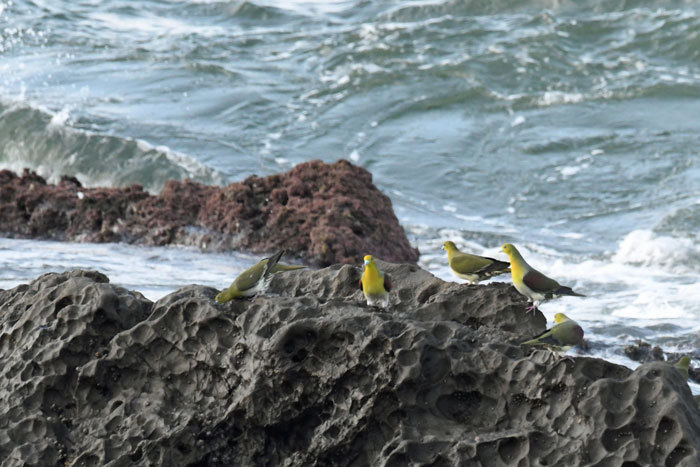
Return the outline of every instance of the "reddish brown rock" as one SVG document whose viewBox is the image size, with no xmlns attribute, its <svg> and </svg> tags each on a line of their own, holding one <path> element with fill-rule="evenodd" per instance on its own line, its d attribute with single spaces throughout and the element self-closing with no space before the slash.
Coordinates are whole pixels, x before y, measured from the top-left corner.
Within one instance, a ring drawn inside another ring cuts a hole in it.
<svg viewBox="0 0 700 467">
<path fill-rule="evenodd" d="M 0 171 L 0 233 L 15 237 L 34 237 L 87 242 L 109 242 L 118 241 L 148 245 L 195 245 L 208 250 L 240 249 L 264 253 L 283 248 L 316 265 L 359 262 L 366 253 L 391 262 L 417 262 L 419 252 L 411 246 L 393 211 L 391 200 L 376 188 L 368 171 L 342 160 L 332 164 L 315 161 L 300 164 L 287 173 L 262 178 L 254 176 L 225 187 L 208 186 L 190 181 L 168 181 L 159 196 L 150 195 L 139 184 L 121 188 L 84 188 L 74 177 L 63 177 L 57 185 L 49 184 L 35 173 L 25 170 L 21 177 L 8 170 Z"/>
</svg>

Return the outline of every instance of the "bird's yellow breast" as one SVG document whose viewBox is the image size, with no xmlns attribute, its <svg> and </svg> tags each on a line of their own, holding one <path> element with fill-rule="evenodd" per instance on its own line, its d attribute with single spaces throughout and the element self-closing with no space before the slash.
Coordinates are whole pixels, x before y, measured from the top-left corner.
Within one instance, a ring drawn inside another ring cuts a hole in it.
<svg viewBox="0 0 700 467">
<path fill-rule="evenodd" d="M 518 261 L 512 257 L 510 257 L 511 263 L 510 267 L 513 281 L 521 282 L 525 272 L 523 265 Z"/>
<path fill-rule="evenodd" d="M 385 292 L 383 277 L 381 275 L 375 264 L 370 264 L 366 266 L 366 267 L 364 272 L 362 276 L 362 282 L 364 293 L 369 295 L 380 294 Z"/>
</svg>

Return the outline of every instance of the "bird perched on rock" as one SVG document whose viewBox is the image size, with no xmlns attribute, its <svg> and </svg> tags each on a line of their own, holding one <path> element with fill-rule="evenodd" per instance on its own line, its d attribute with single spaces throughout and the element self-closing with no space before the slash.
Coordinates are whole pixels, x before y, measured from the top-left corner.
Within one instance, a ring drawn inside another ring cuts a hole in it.
<svg viewBox="0 0 700 467">
<path fill-rule="evenodd" d="M 509 263 L 500 261 L 495 259 L 461 252 L 452 241 L 445 241 L 443 248 L 447 251 L 450 268 L 457 277 L 467 280 L 472 284 L 475 284 L 490 277 L 510 272 Z"/>
<path fill-rule="evenodd" d="M 364 256 L 364 268 L 362 276 L 359 282 L 359 287 L 363 292 L 369 306 L 378 306 L 384 308 L 388 307 L 390 303 L 388 292 L 391 290 L 391 284 L 388 276 L 380 271 L 371 255 Z"/>
<path fill-rule="evenodd" d="M 572 320 L 562 313 L 557 313 L 554 318 L 556 323 L 553 327 L 532 339 L 521 343 L 525 345 L 543 346 L 554 351 L 565 352 L 577 345 L 583 342 L 584 331 L 576 321 Z"/>
<path fill-rule="evenodd" d="M 215 298 L 218 303 L 224 303 L 239 297 L 252 297 L 259 293 L 263 292 L 267 287 L 271 278 L 272 274 L 307 267 L 286 265 L 278 263 L 285 250 L 281 250 L 273 255 L 260 261 L 240 274 L 232 283 L 229 288 L 219 293 Z"/>
<path fill-rule="evenodd" d="M 687 356 L 683 356 L 674 366 L 679 372 L 686 380 L 689 378 L 689 371 L 691 359 Z"/>
<path fill-rule="evenodd" d="M 534 313 L 541 302 L 546 300 L 564 295 L 577 296 L 585 296 L 575 292 L 569 287 L 562 285 L 531 267 L 522 257 L 516 247 L 511 244 L 504 244 L 502 247 L 503 251 L 508 255 L 511 263 L 511 274 L 514 285 L 518 292 L 528 298 L 533 304 L 526 310 Z"/>
</svg>

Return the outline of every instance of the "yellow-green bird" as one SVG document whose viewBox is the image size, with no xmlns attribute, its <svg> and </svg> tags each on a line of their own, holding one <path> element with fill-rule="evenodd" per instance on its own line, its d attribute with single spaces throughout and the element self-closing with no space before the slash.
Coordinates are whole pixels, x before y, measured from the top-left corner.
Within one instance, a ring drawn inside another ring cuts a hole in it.
<svg viewBox="0 0 700 467">
<path fill-rule="evenodd" d="M 689 371 L 691 359 L 687 356 L 683 356 L 674 366 L 681 374 L 686 380 L 689 378 Z"/>
<path fill-rule="evenodd" d="M 532 339 L 521 343 L 525 345 L 543 346 L 555 351 L 559 351 L 564 352 L 583 342 L 584 331 L 576 321 L 572 320 L 562 313 L 557 313 L 554 318 L 556 323 L 553 327 Z"/>
<path fill-rule="evenodd" d="M 278 263 L 285 250 L 281 250 L 268 258 L 265 258 L 242 273 L 233 281 L 229 288 L 219 293 L 215 298 L 218 303 L 225 303 L 233 299 L 240 297 L 251 297 L 263 292 L 267 287 L 271 278 L 274 273 L 298 269 L 306 267 L 307 266 L 296 266 L 286 265 Z"/>
<path fill-rule="evenodd" d="M 459 250 L 452 241 L 446 241 L 443 247 L 447 252 L 450 267 L 453 273 L 458 277 L 466 280 L 473 284 L 491 277 L 510 272 L 509 263 L 500 261 L 492 258 L 465 253 Z"/>
<path fill-rule="evenodd" d="M 371 255 L 364 256 L 364 268 L 362 276 L 359 282 L 359 287 L 363 292 L 369 306 L 378 306 L 384 308 L 388 307 L 390 303 L 389 296 L 389 292 L 391 289 L 391 283 L 389 277 L 380 271 Z"/>
<path fill-rule="evenodd" d="M 516 247 L 511 244 L 504 244 L 502 247 L 503 251 L 509 256 L 512 280 L 515 287 L 519 293 L 527 297 L 533 304 L 526 310 L 534 313 L 541 302 L 564 295 L 577 296 L 585 296 L 575 292 L 569 287 L 562 285 L 531 267 L 522 257 Z"/>
</svg>

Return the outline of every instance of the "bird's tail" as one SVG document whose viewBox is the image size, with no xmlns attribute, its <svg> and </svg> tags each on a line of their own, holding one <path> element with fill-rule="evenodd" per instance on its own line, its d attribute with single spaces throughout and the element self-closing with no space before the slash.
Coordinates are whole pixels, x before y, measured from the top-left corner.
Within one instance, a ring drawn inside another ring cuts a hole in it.
<svg viewBox="0 0 700 467">
<path fill-rule="evenodd" d="M 560 295 L 558 296 L 565 295 L 574 296 L 585 297 L 585 295 L 578 293 L 574 291 L 569 287 L 565 286 L 560 286 L 554 293 L 554 295 Z"/>
<path fill-rule="evenodd" d="M 264 278 L 273 273 L 275 267 L 285 251 L 284 248 L 273 255 L 269 257 L 264 269 L 262 277 Z"/>
<path fill-rule="evenodd" d="M 494 259 L 490 259 L 493 261 L 488 267 L 479 272 L 484 274 L 488 277 L 490 277 L 499 275 L 509 273 L 511 272 L 510 267 L 510 263 L 499 261 Z"/>
<path fill-rule="evenodd" d="M 523 345 L 545 345 L 551 342 L 551 337 L 552 333 L 551 328 L 550 330 L 546 330 L 529 340 L 520 343 Z"/>
</svg>

